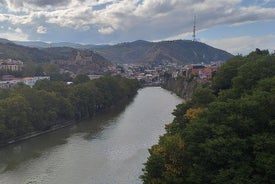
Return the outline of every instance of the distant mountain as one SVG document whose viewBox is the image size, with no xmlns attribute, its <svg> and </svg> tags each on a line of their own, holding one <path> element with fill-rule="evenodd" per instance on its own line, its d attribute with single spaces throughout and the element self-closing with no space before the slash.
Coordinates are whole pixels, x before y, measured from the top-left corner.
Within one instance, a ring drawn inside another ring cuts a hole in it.
<svg viewBox="0 0 275 184">
<path fill-rule="evenodd" d="M 209 63 L 212 61 L 225 61 L 234 56 L 227 52 L 210 46 L 206 44 L 200 42 L 196 42 L 189 40 L 176 40 L 172 41 L 150 42 L 142 40 L 136 40 L 138 41 L 122 43 L 114 45 L 85 45 L 66 42 L 58 43 L 32 42 L 16 42 L 14 43 L 24 45 L 30 47 L 42 48 L 63 47 L 69 47 L 79 49 L 93 49 L 97 53 L 101 55 L 107 59 L 115 63 L 158 63 L 173 62 L 181 64 L 202 63 Z"/>
<path fill-rule="evenodd" d="M 14 43 L 11 41 L 6 39 L 0 38 L 0 43 L 5 43 L 3 44 L 10 43 Z"/>
<path fill-rule="evenodd" d="M 39 48 L 43 48 L 60 47 L 69 47 L 79 49 L 84 49 L 99 48 L 104 46 L 106 45 L 102 45 L 84 44 L 80 44 L 68 42 L 50 43 L 43 42 L 39 41 L 14 41 L 15 44 L 28 47 Z"/>
<path fill-rule="evenodd" d="M 52 44 L 40 41 L 14 41 L 15 44 L 28 47 L 39 48 L 46 48 L 51 47 L 50 45 Z"/>
<path fill-rule="evenodd" d="M 160 63 L 169 61 L 182 64 L 199 63 L 209 63 L 212 61 L 225 61 L 234 56 L 227 52 L 210 46 L 200 42 L 195 42 L 187 40 L 164 41 L 158 42 L 150 42 L 139 40 L 138 41 L 126 43 L 123 43 L 111 46 L 107 46 L 99 48 L 94 48 L 95 51 L 104 57 L 115 63 Z"/>
<path fill-rule="evenodd" d="M 136 41 L 127 43 L 122 43 L 114 45 L 105 46 L 100 48 L 92 48 L 98 53 L 104 55 L 104 57 L 109 58 L 109 60 L 115 63 L 140 63 L 144 62 L 148 52 L 155 44 L 156 43 L 140 40 Z"/>
</svg>

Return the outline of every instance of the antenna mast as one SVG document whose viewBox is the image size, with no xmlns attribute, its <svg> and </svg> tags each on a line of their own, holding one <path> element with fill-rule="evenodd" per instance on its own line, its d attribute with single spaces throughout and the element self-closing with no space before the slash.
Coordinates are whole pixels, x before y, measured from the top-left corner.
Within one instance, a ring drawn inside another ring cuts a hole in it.
<svg viewBox="0 0 275 184">
<path fill-rule="evenodd" d="M 193 41 L 196 41 L 196 14 L 194 17 L 193 33 L 192 38 L 193 36 Z"/>
</svg>

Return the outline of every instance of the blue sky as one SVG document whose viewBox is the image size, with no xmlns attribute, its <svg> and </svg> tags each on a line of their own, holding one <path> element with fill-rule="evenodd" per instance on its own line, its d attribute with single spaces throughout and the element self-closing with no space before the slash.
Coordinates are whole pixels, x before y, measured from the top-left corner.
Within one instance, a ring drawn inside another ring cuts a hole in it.
<svg viewBox="0 0 275 184">
<path fill-rule="evenodd" d="M 197 40 L 218 48 L 222 49 L 234 54 L 241 54 L 245 55 L 257 48 L 264 49 L 268 49 L 272 53 L 275 49 L 275 0 L 167 0 L 19 0 L 0 0 L 0 37 L 11 40 L 30 41 L 59 42 L 70 42 L 88 44 L 111 44 L 134 41 L 139 39 L 151 41 L 155 41 L 181 39 L 192 39 L 193 19 L 196 14 L 196 36 Z"/>
</svg>

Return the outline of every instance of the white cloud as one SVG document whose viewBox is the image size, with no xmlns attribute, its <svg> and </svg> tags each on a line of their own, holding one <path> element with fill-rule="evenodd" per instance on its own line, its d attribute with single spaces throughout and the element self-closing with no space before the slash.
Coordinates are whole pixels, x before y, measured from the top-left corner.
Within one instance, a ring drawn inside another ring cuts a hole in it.
<svg viewBox="0 0 275 184">
<path fill-rule="evenodd" d="M 8 16 L 4 14 L 0 14 L 0 22 L 3 22 L 8 20 Z"/>
<path fill-rule="evenodd" d="M 182 26 L 182 32 L 186 32 L 192 24 L 192 18 L 194 14 L 197 14 L 201 22 L 200 28 L 204 29 L 219 24 L 239 24 L 250 21 L 257 21 L 265 19 L 275 19 L 275 8 L 264 8 L 255 6 L 249 7 L 240 7 L 241 0 L 217 0 L 169 0 L 133 0 L 132 1 L 126 0 L 89 0 L 20 0 L 6 0 L 8 5 L 9 10 L 25 12 L 21 15 L 9 15 L 9 21 L 14 24 L 18 23 L 25 24 L 31 24 L 34 18 L 38 18 L 45 17 L 47 22 L 55 24 L 59 26 L 79 29 L 83 26 L 99 27 L 103 29 L 106 27 L 111 27 L 115 30 L 119 30 L 135 28 L 142 29 L 145 27 L 149 31 L 156 29 L 160 32 L 164 32 L 171 29 L 175 30 Z M 99 10 L 92 8 L 102 6 Z M 180 34 L 175 31 L 169 34 Z"/>
<path fill-rule="evenodd" d="M 93 17 L 92 11 L 90 11 L 88 7 L 82 7 L 78 8 L 72 8 L 64 10 L 58 10 L 50 12 L 44 13 L 44 15 L 42 15 L 46 18 L 46 22 L 58 25 L 62 27 L 68 27 L 76 29 L 82 29 L 83 26 L 86 26 L 92 24 Z"/>
<path fill-rule="evenodd" d="M 20 25 L 27 24 L 32 24 L 34 19 L 36 15 L 35 14 L 25 15 L 21 15 L 5 14 L 0 14 L 0 22 L 7 22 L 13 25 L 18 25 L 22 24 Z"/>
<path fill-rule="evenodd" d="M 262 49 L 268 49 L 272 53 L 275 49 L 275 35 L 273 34 L 270 35 L 266 35 L 258 37 L 246 36 L 241 36 L 237 37 L 220 39 L 216 40 L 202 39 L 201 41 L 206 43 L 214 47 L 222 49 L 227 51 L 233 54 L 239 54 L 246 55 L 253 51 L 257 48 Z"/>
<path fill-rule="evenodd" d="M 16 33 L 22 34 L 24 32 L 19 28 L 17 28 L 13 31 Z"/>
<path fill-rule="evenodd" d="M 48 29 L 44 29 L 47 22 L 47 27 L 52 26 L 73 29 L 76 31 L 91 31 L 96 32 L 104 36 L 117 35 L 121 38 L 134 40 L 135 39 L 162 40 L 164 39 L 183 38 L 189 36 L 192 31 L 193 23 L 193 17 L 196 13 L 198 21 L 197 31 L 208 29 L 217 25 L 238 25 L 250 22 L 269 20 L 275 20 L 275 7 L 268 8 L 254 5 L 250 6 L 242 7 L 242 0 L 171 0 L 0 0 L 0 3 L 5 3 L 7 12 L 0 14 L 0 22 L 6 22 L 18 27 L 22 26 L 37 27 L 37 33 L 46 33 Z M 266 0 L 266 4 L 271 1 Z"/>
<path fill-rule="evenodd" d="M 1 37 L 7 39 L 17 41 L 25 41 L 29 40 L 28 37 L 29 37 L 28 34 L 24 33 L 20 28 L 16 28 L 14 29 L 10 27 L 9 27 L 7 31 L 0 32 Z"/>
<path fill-rule="evenodd" d="M 38 26 L 36 32 L 40 34 L 46 34 L 47 32 L 47 28 L 43 26 L 39 26 L 39 28 Z"/>
<path fill-rule="evenodd" d="M 100 33 L 105 34 L 111 34 L 114 30 L 114 29 L 110 27 L 105 27 L 107 28 L 101 28 L 97 31 Z"/>
</svg>

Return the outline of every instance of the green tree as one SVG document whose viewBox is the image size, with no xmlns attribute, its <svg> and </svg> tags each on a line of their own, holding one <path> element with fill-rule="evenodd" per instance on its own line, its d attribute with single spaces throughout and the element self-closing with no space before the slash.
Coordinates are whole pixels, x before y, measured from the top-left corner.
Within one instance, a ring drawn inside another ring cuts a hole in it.
<svg viewBox="0 0 275 184">
<path fill-rule="evenodd" d="M 221 90 L 225 90 L 231 88 L 232 86 L 232 79 L 236 76 L 238 72 L 238 68 L 242 65 L 246 63 L 246 59 L 241 56 L 236 56 L 236 57 L 229 59 L 226 63 L 221 66 L 216 74 L 213 79 L 213 88 L 215 92 L 216 93 L 217 93 Z"/>
<path fill-rule="evenodd" d="M 77 75 L 73 80 L 73 83 L 76 84 L 84 83 L 90 81 L 90 79 L 87 75 L 83 74 L 81 74 Z"/>
<path fill-rule="evenodd" d="M 106 76 L 101 79 L 97 79 L 74 85 L 67 85 L 63 82 L 59 81 L 41 80 L 36 83 L 32 89 L 22 83 L 17 85 L 11 89 L 0 89 L 0 144 L 4 143 L 11 139 L 24 135 L 33 131 L 44 131 L 56 126 L 59 126 L 68 121 L 75 120 L 79 120 L 93 116 L 96 112 L 118 104 L 125 100 L 128 100 L 135 95 L 140 84 L 135 80 L 126 79 L 121 77 L 116 77 Z"/>
<path fill-rule="evenodd" d="M 31 109 L 29 104 L 25 98 L 23 96 L 19 95 L 15 95 L 10 97 L 9 97 L 1 101 L 1 106 L 5 108 L 3 111 L 3 120 L 1 120 L 5 122 L 5 127 L 8 129 L 7 134 L 8 137 L 23 135 L 25 133 L 31 130 L 32 130 L 31 121 L 30 123 L 29 118 L 31 114 Z"/>
<path fill-rule="evenodd" d="M 239 56 L 225 64 L 218 73 L 213 82 L 213 88 L 216 92 L 217 98 L 213 97 L 212 90 L 202 88 L 195 92 L 191 100 L 183 104 L 178 105 L 174 113 L 175 117 L 172 123 L 166 126 L 167 133 L 160 139 L 158 145 L 153 146 L 150 150 L 150 156 L 146 164 L 142 178 L 145 183 L 183 183 L 194 184 L 207 183 L 211 184 L 236 183 L 252 184 L 275 183 L 275 135 L 274 121 L 275 107 L 275 89 L 274 56 L 262 51 L 257 50 L 246 57 Z M 184 145 L 180 151 L 173 147 L 174 152 L 169 152 L 170 147 L 176 144 L 174 141 L 164 143 L 165 138 L 171 138 Z M 172 163 L 166 158 L 177 158 L 172 166 L 168 164 Z M 167 169 L 167 164 L 171 167 L 177 170 Z M 228 76 L 230 81 L 225 81 Z M 175 155 L 180 155 L 180 157 L 175 157 Z M 182 166 L 179 168 L 174 166 Z"/>
</svg>

